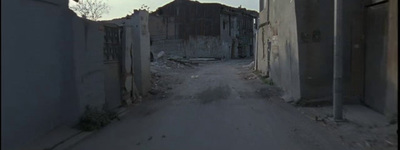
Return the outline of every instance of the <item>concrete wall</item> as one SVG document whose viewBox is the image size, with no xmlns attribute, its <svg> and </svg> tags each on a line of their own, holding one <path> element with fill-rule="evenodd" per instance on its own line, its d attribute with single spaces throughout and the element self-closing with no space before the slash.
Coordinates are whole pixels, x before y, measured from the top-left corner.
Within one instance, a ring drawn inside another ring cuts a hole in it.
<svg viewBox="0 0 400 150">
<path fill-rule="evenodd" d="M 150 35 L 152 40 L 169 39 L 174 39 L 178 38 L 178 32 L 174 17 L 163 16 L 159 16 L 155 14 L 150 14 L 149 17 L 149 29 Z"/>
<path fill-rule="evenodd" d="M 155 53 L 153 54 L 155 55 L 162 51 L 163 51 L 168 55 L 174 55 L 184 57 L 185 55 L 184 49 L 182 48 L 184 43 L 184 40 L 178 39 L 163 39 L 161 40 L 154 40 L 152 43 L 151 48 L 151 52 Z"/>
<path fill-rule="evenodd" d="M 233 27 L 234 27 L 232 23 L 234 23 L 231 21 L 233 17 L 229 16 L 230 15 L 221 14 L 220 17 L 220 38 L 223 43 L 228 46 L 226 50 L 223 50 L 227 53 L 223 55 L 226 57 L 224 58 L 231 58 L 234 54 L 232 53 L 232 49 L 234 46 L 232 45 L 233 39 L 234 41 L 234 36 L 230 36 L 234 34 L 231 33 L 234 32 Z"/>
<path fill-rule="evenodd" d="M 182 47 L 184 51 L 186 57 L 192 58 L 193 57 L 203 57 L 224 58 L 230 58 L 229 46 L 228 43 L 221 41 L 219 37 L 218 37 L 196 36 L 198 37 L 192 37 L 184 43 L 183 47 Z"/>
<path fill-rule="evenodd" d="M 385 113 L 386 115 L 393 118 L 393 119 L 397 119 L 398 109 L 398 54 L 398 1 L 396 0 L 389 0 L 389 17 L 388 22 L 389 20 L 388 27 L 388 42 L 387 65 L 387 79 L 386 83 L 387 93 L 385 98 L 386 103 L 385 108 L 386 106 Z"/>
<path fill-rule="evenodd" d="M 72 120 L 65 120 L 65 116 L 60 110 L 69 108 L 67 107 L 62 107 L 62 95 L 66 99 L 71 99 L 72 105 L 77 105 L 76 96 L 76 91 L 69 88 L 74 85 L 67 85 L 74 83 L 72 74 L 63 74 L 69 71 L 73 70 L 71 55 L 72 44 L 66 42 L 72 38 L 71 23 L 67 21 L 69 17 L 60 17 L 70 15 L 64 10 L 69 8 L 54 4 L 49 4 L 38 1 L 24 0 L 22 1 L 2 1 L 2 70 L 2 119 L 2 149 L 8 149 L 13 148 L 37 137 L 63 123 Z M 70 30 L 61 30 L 59 29 L 69 29 Z M 73 113 L 78 111 L 71 110 Z"/>
<path fill-rule="evenodd" d="M 364 35 L 365 27 L 364 14 L 365 8 L 362 4 L 362 0 L 354 0 L 350 1 L 346 1 L 346 5 L 344 5 L 344 14 L 346 14 L 343 19 L 344 26 L 343 31 L 344 35 L 343 37 L 345 42 L 343 46 L 345 50 L 344 53 L 344 58 L 343 60 L 345 65 L 344 68 L 344 97 L 346 103 L 359 103 L 363 97 L 364 91 L 365 55 L 365 48 Z"/>
<path fill-rule="evenodd" d="M 286 87 L 285 92 L 296 101 L 301 100 L 331 100 L 332 96 L 333 62 L 333 1 L 301 0 L 289 2 L 265 1 L 267 7 L 261 11 L 259 21 L 257 55 L 257 68 L 265 75 L 270 71 L 271 79 L 282 87 Z M 345 10 L 346 17 L 344 19 L 345 27 L 345 41 L 344 48 L 348 50 L 343 55 L 345 64 L 352 64 L 344 66 L 344 81 L 346 102 L 358 103 L 362 96 L 363 77 L 362 33 L 363 29 L 362 20 L 362 6 L 359 0 L 346 3 Z M 268 42 L 271 42 L 270 65 L 270 70 L 268 69 Z M 270 25 L 266 18 L 270 18 Z M 290 79 L 295 82 L 287 82 Z M 268 10 L 270 13 L 268 17 Z"/>
<path fill-rule="evenodd" d="M 282 88 L 285 94 L 283 97 L 286 101 L 296 101 L 300 99 L 301 95 L 300 90 L 299 59 L 298 37 L 297 28 L 297 21 L 295 9 L 295 3 L 298 1 L 270 1 L 270 16 L 269 16 L 271 24 L 268 26 L 267 33 L 267 40 L 271 40 L 271 69 L 270 74 L 271 78 L 276 85 Z M 258 42 L 262 44 L 262 41 Z"/>
<path fill-rule="evenodd" d="M 102 80 L 102 76 L 98 69 L 101 64 L 100 60 L 91 56 L 96 55 L 101 55 L 102 49 L 95 44 L 99 38 L 100 34 L 95 31 L 96 25 L 89 23 L 85 30 L 84 22 L 78 19 L 76 15 L 68 9 L 68 1 L 44 1 L 22 0 L 20 1 L 2 1 L 2 76 L 2 132 L 2 149 L 16 149 L 45 134 L 51 130 L 61 125 L 73 125 L 77 123 L 83 107 L 87 104 L 101 105 L 104 98 L 104 91 L 98 81 Z"/>
<path fill-rule="evenodd" d="M 267 76 L 268 74 L 268 53 L 267 48 L 268 40 L 267 34 L 268 30 L 267 21 L 267 10 L 265 9 L 260 12 L 259 19 L 257 34 L 257 51 L 255 52 L 257 63 L 257 70 L 261 72 L 263 76 Z"/>
<path fill-rule="evenodd" d="M 128 22 L 124 25 L 123 30 L 124 30 L 123 41 L 124 46 L 122 56 L 122 84 L 123 82 L 122 89 L 122 98 L 125 103 L 128 104 L 132 102 L 138 98 L 139 94 L 137 89 L 136 84 L 134 81 L 134 74 L 133 76 L 134 70 L 133 49 L 134 40 L 133 29 L 133 22 Z"/>
<path fill-rule="evenodd" d="M 138 90 L 141 95 L 146 95 L 147 93 L 150 89 L 151 88 L 150 81 L 151 76 L 150 71 L 150 35 L 148 27 L 148 19 L 149 15 L 148 12 L 144 11 L 135 11 L 133 16 L 132 16 L 130 21 L 132 21 L 133 27 L 133 55 L 134 63 L 133 61 L 134 67 L 134 80 L 137 85 Z"/>
<path fill-rule="evenodd" d="M 331 97 L 332 92 L 333 66 L 333 4 L 333 0 L 328 1 L 306 0 L 299 0 L 295 2 L 296 4 L 297 28 L 298 33 L 299 47 L 301 90 L 301 98 L 305 100 L 314 99 L 325 99 Z"/>
<path fill-rule="evenodd" d="M 82 19 L 77 17 L 73 17 L 73 44 L 74 56 L 73 62 L 74 62 L 76 85 L 79 103 L 79 114 L 83 114 L 87 105 L 101 109 L 105 103 L 105 89 L 104 78 L 105 80 L 103 58 L 104 33 L 101 29 L 103 28 L 103 25 L 99 23 L 87 20 Z"/>
</svg>

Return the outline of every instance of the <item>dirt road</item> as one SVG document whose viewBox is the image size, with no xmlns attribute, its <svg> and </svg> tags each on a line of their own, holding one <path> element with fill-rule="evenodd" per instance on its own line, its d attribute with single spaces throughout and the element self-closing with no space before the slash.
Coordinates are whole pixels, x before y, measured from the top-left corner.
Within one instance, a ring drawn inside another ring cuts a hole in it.
<svg viewBox="0 0 400 150">
<path fill-rule="evenodd" d="M 162 97 L 156 96 L 151 100 L 146 100 L 136 106 L 130 107 L 131 111 L 117 122 L 109 125 L 76 145 L 72 150 L 132 150 L 136 149 L 145 150 L 203 150 L 207 149 L 224 150 L 239 150 L 243 149 L 256 150 L 260 149 L 281 150 L 344 150 L 348 148 L 330 131 L 302 115 L 292 106 L 279 99 L 279 91 L 263 83 L 258 79 L 248 79 L 248 75 L 251 75 L 251 70 L 241 67 L 251 62 L 249 60 L 233 61 L 215 63 L 203 65 L 197 68 L 183 71 L 171 71 L 168 78 L 160 78 L 174 84 L 168 85 L 172 88 Z"/>
</svg>

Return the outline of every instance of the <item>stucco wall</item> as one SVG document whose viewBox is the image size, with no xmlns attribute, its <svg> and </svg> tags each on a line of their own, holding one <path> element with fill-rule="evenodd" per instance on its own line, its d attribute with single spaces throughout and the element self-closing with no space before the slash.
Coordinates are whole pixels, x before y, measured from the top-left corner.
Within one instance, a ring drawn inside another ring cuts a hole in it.
<svg viewBox="0 0 400 150">
<path fill-rule="evenodd" d="M 82 19 L 74 16 L 72 22 L 73 20 L 73 30 L 74 59 L 73 59 L 75 68 L 76 86 L 78 94 L 79 104 L 79 114 L 82 114 L 85 110 L 86 105 L 88 105 L 102 109 L 105 102 L 105 95 L 104 74 L 103 65 L 104 67 L 103 58 L 104 32 L 101 30 L 103 25 L 92 21 Z"/>
<path fill-rule="evenodd" d="M 287 101 L 296 101 L 300 99 L 300 87 L 299 64 L 299 53 L 297 33 L 297 29 L 296 27 L 297 23 L 297 19 L 295 13 L 295 3 L 298 1 L 274 1 L 272 0 L 270 6 L 270 21 L 271 23 L 268 27 L 267 39 L 271 41 L 271 71 L 270 75 L 273 81 L 277 86 L 281 87 L 285 94 L 284 94 L 283 98 Z"/>
<path fill-rule="evenodd" d="M 268 54 L 267 47 L 268 41 L 267 32 L 269 32 L 268 28 L 267 27 L 267 9 L 265 9 L 261 11 L 259 17 L 259 24 L 258 22 L 259 27 L 257 31 L 257 51 L 254 53 L 258 53 L 256 54 L 257 60 L 257 70 L 261 72 L 263 76 L 269 75 L 268 74 Z"/>
<path fill-rule="evenodd" d="M 69 24 L 65 17 L 60 16 L 68 15 L 61 7 L 36 1 L 2 1 L 2 84 L 2 143 L 2 149 L 13 148 L 35 138 L 52 129 L 61 123 L 65 121 L 63 115 L 60 111 L 62 104 L 62 95 L 72 99 L 76 95 L 75 91 L 70 89 L 64 89 L 63 85 L 74 83 L 67 79 L 73 79 L 72 74 L 62 74 L 71 70 L 72 66 L 72 60 L 66 56 L 71 56 L 70 52 L 71 44 L 68 45 L 67 40 L 72 38 L 71 30 L 59 30 L 68 28 L 71 24 Z"/>
</svg>

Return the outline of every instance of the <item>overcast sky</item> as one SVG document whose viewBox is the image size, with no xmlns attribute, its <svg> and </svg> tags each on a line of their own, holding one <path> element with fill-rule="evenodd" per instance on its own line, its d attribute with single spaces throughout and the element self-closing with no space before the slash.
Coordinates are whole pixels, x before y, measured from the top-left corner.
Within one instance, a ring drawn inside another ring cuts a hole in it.
<svg viewBox="0 0 400 150">
<path fill-rule="evenodd" d="M 130 13 L 128 12 L 133 12 L 133 9 L 137 9 L 141 7 L 144 4 L 150 7 L 150 11 L 153 11 L 160 7 L 173 1 L 174 0 L 103 0 L 110 4 L 111 9 L 110 10 L 109 14 L 104 15 L 100 20 L 106 20 L 123 17 Z M 240 5 L 244 8 L 253 10 L 257 11 L 258 9 L 259 4 L 259 0 L 196 0 L 203 3 L 219 3 L 234 7 L 239 7 Z M 70 0 L 70 5 L 73 5 L 77 3 L 72 0 Z"/>
</svg>

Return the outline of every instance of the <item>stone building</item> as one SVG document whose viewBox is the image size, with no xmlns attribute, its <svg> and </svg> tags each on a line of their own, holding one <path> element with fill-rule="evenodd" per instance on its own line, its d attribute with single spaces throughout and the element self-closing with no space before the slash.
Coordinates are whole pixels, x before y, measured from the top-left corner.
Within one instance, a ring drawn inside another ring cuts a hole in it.
<svg viewBox="0 0 400 150">
<path fill-rule="evenodd" d="M 255 68 L 271 78 L 275 83 L 285 91 L 285 100 L 290 101 L 301 102 L 324 101 L 332 101 L 333 73 L 333 59 L 334 1 L 310 1 L 306 0 L 286 1 L 260 0 L 260 14 L 257 32 L 257 47 Z M 397 116 L 397 74 L 397 65 L 398 61 L 397 54 L 397 6 L 397 0 L 353 0 L 344 2 L 343 9 L 344 36 L 344 52 L 343 56 L 344 70 L 343 82 L 345 103 L 363 103 L 377 111 L 389 115 Z"/>
<path fill-rule="evenodd" d="M 157 53 L 164 50 L 167 54 L 177 55 L 184 57 L 203 57 L 226 58 L 238 58 L 249 57 L 253 55 L 253 36 L 255 19 L 259 13 L 242 8 L 234 8 L 215 3 L 201 3 L 196 1 L 186 0 L 176 0 L 159 8 L 154 12 L 150 14 L 149 21 L 149 29 L 151 37 L 151 46 L 152 52 Z"/>
</svg>

